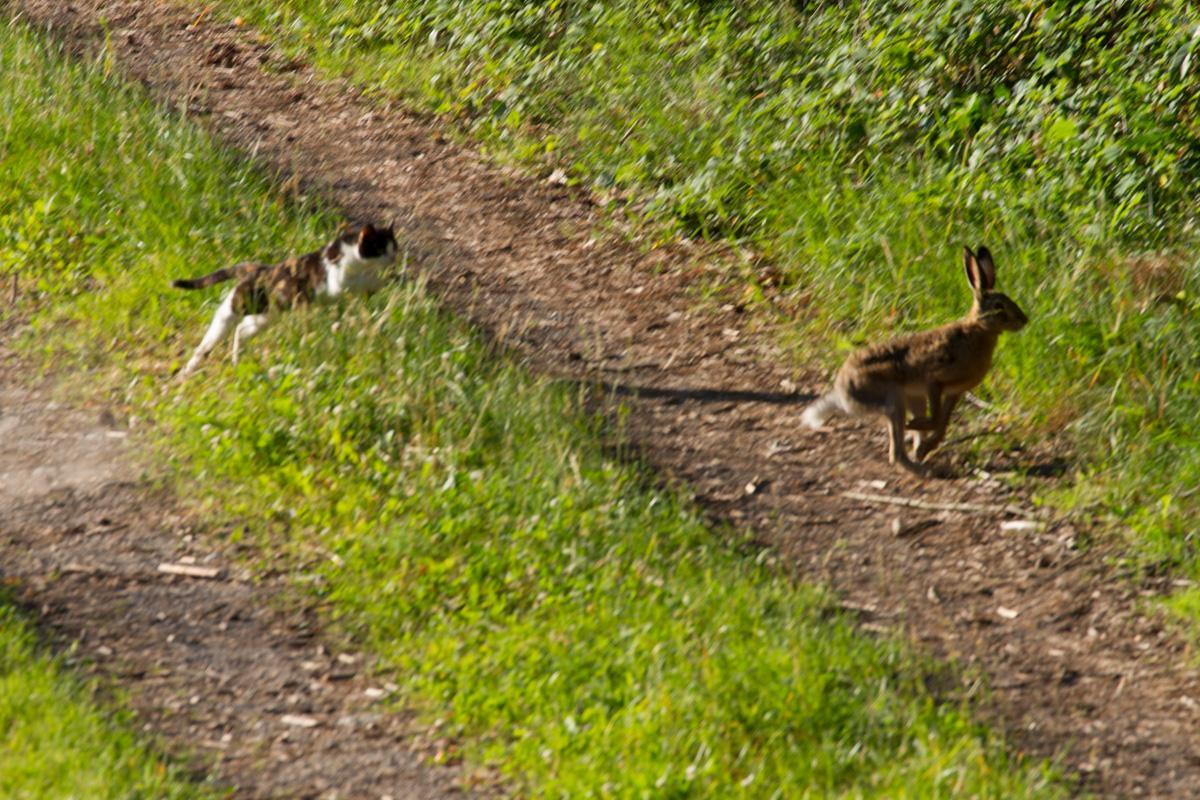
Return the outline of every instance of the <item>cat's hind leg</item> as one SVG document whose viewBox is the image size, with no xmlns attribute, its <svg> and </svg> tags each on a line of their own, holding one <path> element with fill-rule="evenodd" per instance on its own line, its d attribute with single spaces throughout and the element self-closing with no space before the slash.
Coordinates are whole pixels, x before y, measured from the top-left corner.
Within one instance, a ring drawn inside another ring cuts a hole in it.
<svg viewBox="0 0 1200 800">
<path fill-rule="evenodd" d="M 232 360 L 235 365 L 238 358 L 240 342 L 253 336 L 265 328 L 269 322 L 267 314 L 257 314 L 244 317 L 238 325 L 234 333 L 234 337 L 232 353 Z"/>
<path fill-rule="evenodd" d="M 231 292 L 222 302 L 218 308 L 210 325 L 200 344 L 179 375 L 180 381 L 192 373 L 203 359 L 233 327 L 236 317 L 233 307 L 233 293 Z"/>
</svg>

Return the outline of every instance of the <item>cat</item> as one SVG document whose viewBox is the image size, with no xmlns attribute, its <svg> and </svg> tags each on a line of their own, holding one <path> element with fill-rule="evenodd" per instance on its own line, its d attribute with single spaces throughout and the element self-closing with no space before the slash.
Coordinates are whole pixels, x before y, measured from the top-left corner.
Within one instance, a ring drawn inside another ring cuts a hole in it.
<svg viewBox="0 0 1200 800">
<path fill-rule="evenodd" d="M 334 297 L 343 293 L 368 293 L 383 287 L 382 271 L 395 260 L 398 247 L 392 225 L 385 228 L 368 224 L 360 226 L 343 225 L 337 238 L 323 249 L 272 264 L 247 262 L 224 268 L 199 278 L 174 280 L 172 286 L 183 289 L 202 289 L 234 278 L 237 282 L 220 304 L 206 334 L 179 376 L 181 380 L 191 374 L 207 354 L 233 329 L 232 360 L 236 365 L 240 343 L 261 331 L 269 324 L 272 314 L 306 304 L 323 297 Z"/>
</svg>

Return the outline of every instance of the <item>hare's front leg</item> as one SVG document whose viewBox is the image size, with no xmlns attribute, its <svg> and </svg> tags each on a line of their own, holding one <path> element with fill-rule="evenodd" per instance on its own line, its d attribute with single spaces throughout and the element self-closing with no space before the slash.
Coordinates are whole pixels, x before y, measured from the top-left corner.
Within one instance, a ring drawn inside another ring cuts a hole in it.
<svg viewBox="0 0 1200 800">
<path fill-rule="evenodd" d="M 923 465 L 913 462 L 908 455 L 905 438 L 905 420 L 907 408 L 904 398 L 900 395 L 890 399 L 886 408 L 886 414 L 889 425 L 888 429 L 889 437 L 889 464 L 897 464 L 906 470 L 920 477 L 924 477 L 927 473 L 927 468 Z"/>
<path fill-rule="evenodd" d="M 929 437 L 920 442 L 915 453 L 915 458 L 919 461 L 941 444 L 944 438 L 950 417 L 962 394 L 947 394 L 941 401 L 936 409 L 931 409 L 933 418 L 933 432 Z"/>
<path fill-rule="evenodd" d="M 907 429 L 917 431 L 930 431 L 934 430 L 936 418 L 940 410 L 942 395 L 942 388 L 940 384 L 934 383 L 929 385 L 923 393 L 908 396 L 908 409 L 912 416 L 906 423 Z"/>
<path fill-rule="evenodd" d="M 941 385 L 936 383 L 926 386 L 920 393 L 910 394 L 906 397 L 907 411 L 911 416 L 906 423 L 906 435 L 910 436 L 913 441 L 913 452 L 919 452 L 927 432 L 934 430 L 935 420 L 939 412 L 941 401 Z M 916 460 L 921 460 L 919 455 Z"/>
</svg>

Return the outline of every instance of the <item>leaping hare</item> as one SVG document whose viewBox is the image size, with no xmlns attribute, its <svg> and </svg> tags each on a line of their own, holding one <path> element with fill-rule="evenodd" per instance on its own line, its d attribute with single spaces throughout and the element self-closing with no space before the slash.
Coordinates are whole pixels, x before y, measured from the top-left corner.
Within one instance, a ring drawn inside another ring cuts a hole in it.
<svg viewBox="0 0 1200 800">
<path fill-rule="evenodd" d="M 811 428 L 819 428 L 835 410 L 856 416 L 880 415 L 887 419 L 889 437 L 889 463 L 896 464 L 917 475 L 927 474 L 928 467 L 918 463 L 942 442 L 951 413 L 961 396 L 981 382 L 989 369 L 1000 333 L 1019 330 L 1029 322 L 1025 314 L 1010 297 L 994 291 L 995 269 L 990 251 L 981 246 L 976 254 L 964 247 L 964 259 L 967 279 L 973 293 L 973 305 L 965 317 L 935 329 L 913 333 L 861 349 L 851 354 L 836 376 L 833 390 L 812 403 L 803 413 L 802 422 Z M 905 428 L 916 432 L 914 459 L 906 451 Z M 906 412 L 914 415 L 906 423 Z"/>
</svg>

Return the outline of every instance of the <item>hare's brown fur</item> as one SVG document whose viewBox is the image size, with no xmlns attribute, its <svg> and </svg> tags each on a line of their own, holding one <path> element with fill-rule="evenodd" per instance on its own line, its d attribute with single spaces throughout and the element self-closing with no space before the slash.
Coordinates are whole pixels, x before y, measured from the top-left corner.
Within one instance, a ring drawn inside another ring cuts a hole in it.
<svg viewBox="0 0 1200 800">
<path fill-rule="evenodd" d="M 1029 321 L 1020 308 L 1007 296 L 993 290 L 995 275 L 991 254 L 982 246 L 977 254 L 966 248 L 964 262 L 975 302 L 964 318 L 935 329 L 910 334 L 858 350 L 850 356 L 836 375 L 833 391 L 821 398 L 805 412 L 804 422 L 818 428 L 831 411 L 838 409 L 854 415 L 880 415 L 887 419 L 889 436 L 889 461 L 918 474 L 925 471 L 909 457 L 905 447 L 905 429 L 917 432 L 914 460 L 918 462 L 941 443 L 952 411 L 962 395 L 980 383 L 990 368 L 994 350 L 1001 332 L 1019 330 Z"/>
</svg>

